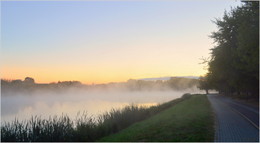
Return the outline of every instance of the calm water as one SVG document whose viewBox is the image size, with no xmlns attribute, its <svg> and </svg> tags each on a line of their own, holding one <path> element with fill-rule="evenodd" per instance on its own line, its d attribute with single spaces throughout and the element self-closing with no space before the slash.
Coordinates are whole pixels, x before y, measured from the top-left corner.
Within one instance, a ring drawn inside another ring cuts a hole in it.
<svg viewBox="0 0 260 143">
<path fill-rule="evenodd" d="M 74 119 L 79 112 L 87 111 L 87 115 L 97 116 L 97 115 L 110 110 L 113 108 L 121 108 L 132 103 L 140 105 L 149 106 L 147 107 L 172 100 L 182 96 L 186 91 L 179 92 L 173 91 L 151 91 L 153 92 L 145 91 L 141 91 L 137 92 L 133 91 L 132 92 L 120 91 L 80 91 L 72 90 L 61 93 L 47 92 L 42 93 L 42 92 L 35 93 L 31 95 L 26 95 L 18 94 L 9 96 L 1 95 L 1 121 L 13 121 L 16 117 L 20 120 L 29 119 L 30 117 L 35 115 L 40 116 L 43 118 L 48 118 L 49 116 L 66 114 Z"/>
</svg>

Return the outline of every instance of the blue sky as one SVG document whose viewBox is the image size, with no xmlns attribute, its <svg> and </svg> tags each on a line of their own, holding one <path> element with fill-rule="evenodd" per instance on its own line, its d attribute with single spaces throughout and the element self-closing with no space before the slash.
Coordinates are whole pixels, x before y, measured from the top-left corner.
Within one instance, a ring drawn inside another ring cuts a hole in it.
<svg viewBox="0 0 260 143">
<path fill-rule="evenodd" d="M 231 6 L 240 5 L 240 1 L 223 1 L 219 0 L 215 1 L 176 1 L 171 1 L 80 1 L 65 1 L 61 2 L 45 1 L 1 2 L 1 19 L 2 53 L 3 77 L 12 79 L 15 78 L 22 78 L 26 76 L 33 76 L 41 82 L 48 82 L 60 80 L 79 80 L 86 83 L 91 82 L 95 82 L 99 83 L 113 81 L 124 81 L 130 78 L 140 78 L 160 76 L 176 76 L 193 75 L 198 76 L 204 74 L 203 66 L 198 64 L 200 58 L 209 56 L 209 49 L 213 47 L 212 41 L 208 36 L 217 29 L 211 20 L 222 17 L 225 9 L 229 11 Z"/>
</svg>

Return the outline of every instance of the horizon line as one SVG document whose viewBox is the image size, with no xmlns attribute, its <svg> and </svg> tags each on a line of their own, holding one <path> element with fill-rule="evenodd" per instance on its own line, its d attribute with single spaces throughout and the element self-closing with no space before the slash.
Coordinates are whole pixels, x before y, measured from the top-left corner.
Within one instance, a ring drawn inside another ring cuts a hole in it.
<svg viewBox="0 0 260 143">
<path fill-rule="evenodd" d="M 197 77 L 193 79 L 195 79 L 201 77 L 199 76 L 190 75 L 188 76 L 166 76 L 154 77 L 138 78 L 128 78 L 127 80 L 123 81 L 116 81 L 102 82 L 98 83 L 100 82 L 83 82 L 79 80 L 62 80 L 47 82 L 36 82 L 34 83 L 41 84 L 46 84 L 55 83 L 69 81 L 77 81 L 81 83 L 82 84 L 102 84 L 117 83 L 127 82 L 129 80 L 145 80 L 143 81 L 147 80 L 152 81 L 154 80 L 148 80 L 151 79 L 156 79 L 160 80 L 160 78 L 170 78 L 174 77 L 181 78 L 186 78 Z M 1 78 L 1 80 L 6 80 L 11 81 L 16 80 L 20 80 L 22 81 L 27 77 L 33 78 L 35 81 L 35 78 L 29 76 L 25 76 L 23 79 L 19 78 L 15 79 L 5 78 Z"/>
</svg>

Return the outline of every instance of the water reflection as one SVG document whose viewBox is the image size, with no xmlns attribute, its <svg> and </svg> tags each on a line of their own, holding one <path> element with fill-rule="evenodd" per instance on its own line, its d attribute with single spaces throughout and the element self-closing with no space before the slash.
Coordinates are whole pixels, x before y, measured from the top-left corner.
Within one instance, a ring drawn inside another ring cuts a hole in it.
<svg viewBox="0 0 260 143">
<path fill-rule="evenodd" d="M 79 112 L 87 111 L 88 115 L 96 116 L 100 114 L 113 108 L 121 108 L 132 103 L 147 106 L 147 107 L 168 101 L 182 96 L 185 92 L 167 91 L 152 91 L 154 92 L 144 91 L 129 92 L 119 91 L 70 91 L 61 93 L 43 92 L 45 93 L 37 92 L 30 95 L 26 95 L 18 94 L 6 96 L 2 95 L 1 100 L 1 121 L 13 121 L 16 117 L 20 120 L 29 119 L 30 117 L 35 115 L 40 116 L 43 118 L 47 118 L 50 116 L 66 114 L 74 119 Z"/>
</svg>

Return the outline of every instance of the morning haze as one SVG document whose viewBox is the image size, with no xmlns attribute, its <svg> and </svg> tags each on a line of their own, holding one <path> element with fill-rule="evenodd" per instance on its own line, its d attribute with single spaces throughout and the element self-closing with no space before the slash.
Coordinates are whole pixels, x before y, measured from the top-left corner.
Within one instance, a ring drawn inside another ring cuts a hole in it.
<svg viewBox="0 0 260 143">
<path fill-rule="evenodd" d="M 259 14 L 259 2 L 243 2 L 235 0 L 193 1 L 109 1 L 82 0 L 76 1 L 5 1 L 1 2 L 1 26 L 2 50 L 1 59 L 2 63 L 1 78 L 1 141 L 8 142 L 81 142 L 91 141 L 100 142 L 104 141 L 113 142 L 223 142 L 254 141 L 259 142 Z"/>
</svg>

